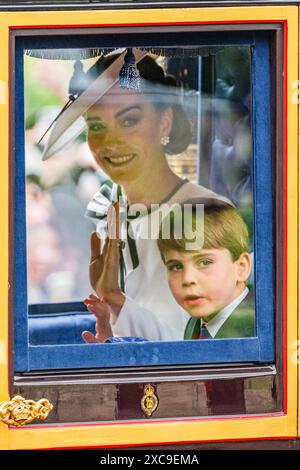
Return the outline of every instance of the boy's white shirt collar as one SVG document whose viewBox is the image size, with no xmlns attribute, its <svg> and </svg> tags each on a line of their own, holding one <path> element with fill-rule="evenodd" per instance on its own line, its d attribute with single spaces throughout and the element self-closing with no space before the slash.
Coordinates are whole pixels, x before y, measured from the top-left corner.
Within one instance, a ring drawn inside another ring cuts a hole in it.
<svg viewBox="0 0 300 470">
<path fill-rule="evenodd" d="M 204 323 L 208 331 L 212 338 L 214 338 L 219 330 L 232 313 L 236 308 L 245 298 L 249 292 L 249 289 L 246 287 L 242 293 L 231 303 L 228 305 L 217 314 L 213 319 L 206 323 L 202 322 L 202 324 Z"/>
</svg>

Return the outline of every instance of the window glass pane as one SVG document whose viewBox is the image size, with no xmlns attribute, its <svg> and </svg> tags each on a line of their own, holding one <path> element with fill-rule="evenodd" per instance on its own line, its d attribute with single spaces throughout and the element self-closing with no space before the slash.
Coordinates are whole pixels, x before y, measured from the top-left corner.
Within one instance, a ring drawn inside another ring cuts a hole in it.
<svg viewBox="0 0 300 470">
<path fill-rule="evenodd" d="M 165 257 L 166 267 L 158 250 L 156 237 L 149 239 L 125 240 L 118 277 L 120 288 L 127 296 L 121 309 L 111 310 L 113 321 L 119 315 L 110 335 L 142 337 L 148 340 L 178 340 L 199 338 L 201 327 L 207 326 L 209 338 L 255 337 L 253 211 L 252 168 L 253 162 L 251 116 L 251 46 L 221 46 L 209 48 L 165 50 L 162 55 L 156 50 L 146 60 L 137 55 L 140 66 L 140 89 L 120 88 L 120 84 L 99 83 L 105 92 L 100 96 L 85 97 L 84 90 L 99 78 L 98 58 L 85 59 L 75 63 L 76 70 L 82 65 L 87 77 L 74 102 L 61 115 L 39 143 L 40 139 L 66 104 L 69 95 L 77 92 L 68 87 L 74 68 L 74 60 L 53 60 L 54 50 L 35 51 L 24 55 L 25 132 L 28 304 L 70 303 L 83 300 L 92 290 L 89 279 L 90 235 L 93 230 L 104 231 L 103 216 L 113 196 L 120 192 L 128 205 L 141 204 L 148 211 L 151 205 L 181 203 L 191 198 L 209 198 L 235 207 L 229 215 L 228 227 L 221 226 L 226 235 L 217 233 L 220 227 L 218 209 L 210 219 L 211 227 L 200 253 L 166 248 L 172 259 Z M 32 344 L 81 343 L 80 330 L 87 318 L 93 328 L 94 317 L 73 307 L 62 313 L 49 309 L 31 311 L 30 326 L 41 316 L 48 322 L 45 313 L 52 313 L 49 329 L 66 315 L 76 317 L 78 330 L 73 338 L 47 335 L 37 340 L 32 340 Z M 105 67 L 109 68 L 113 52 L 106 51 Z M 135 223 L 132 214 L 129 209 L 127 228 Z M 60 49 L 59 56 L 69 56 L 69 50 Z M 153 217 L 145 214 L 139 220 Z M 248 229 L 249 243 L 245 234 Z"/>
</svg>

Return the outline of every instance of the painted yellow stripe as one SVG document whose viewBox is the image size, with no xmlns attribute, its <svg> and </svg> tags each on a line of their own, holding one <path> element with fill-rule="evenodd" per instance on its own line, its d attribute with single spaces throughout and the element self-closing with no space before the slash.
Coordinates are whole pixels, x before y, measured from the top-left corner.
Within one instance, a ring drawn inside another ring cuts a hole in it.
<svg viewBox="0 0 300 470">
<path fill-rule="evenodd" d="M 235 439 L 259 438 L 296 435 L 292 433 L 287 417 L 267 418 L 259 420 L 255 419 L 217 420 L 210 419 L 199 422 L 181 422 L 111 425 L 72 428 L 56 427 L 45 429 L 28 429 L 20 428 L 9 431 L 9 449 L 46 448 L 84 446 L 101 446 L 106 447 L 114 445 L 119 445 L 184 442 Z"/>
<path fill-rule="evenodd" d="M 186 8 L 131 10 L 111 10 L 67 11 L 69 12 L 60 11 L 20 12 L 9 12 L 1 13 L 3 25 L 19 27 L 24 26 L 60 25 L 90 25 L 105 24 L 107 25 L 141 23 L 150 23 L 177 22 L 177 23 L 202 21 L 203 22 L 237 22 L 242 21 L 277 20 L 288 19 L 293 17 L 297 19 L 297 15 L 298 7 L 262 7 L 255 6 L 251 7 L 225 7 L 203 8 Z"/>
<path fill-rule="evenodd" d="M 299 91 L 297 95 L 298 100 L 298 145 L 297 160 L 298 169 L 297 170 L 297 174 L 298 178 L 297 183 L 297 187 L 298 197 L 296 196 L 298 200 L 298 212 L 297 216 L 298 234 L 299 234 L 298 239 L 298 260 L 297 258 L 298 266 L 297 286 L 298 296 L 298 333 L 298 339 L 295 343 L 297 352 L 296 357 L 298 365 L 298 407 L 298 427 L 297 432 L 300 436 L 300 411 L 299 407 L 300 399 L 300 340 L 300 321 L 299 298 L 300 268 L 300 236 L 299 232 L 300 228 L 299 221 L 300 195 L 300 190 L 299 186 L 300 182 L 300 167 L 299 163 L 300 151 L 300 141 L 299 137 L 300 133 L 300 79 L 300 34 L 298 37 L 298 84 L 297 88 Z M 299 9 L 298 26 L 300 23 L 300 7 Z M 298 27 L 298 34 L 299 32 L 299 25 Z"/>
<path fill-rule="evenodd" d="M 8 212 L 8 171 L 9 167 L 8 152 L 8 104 L 7 100 L 8 94 L 8 35 L 7 26 L 2 24 L 0 20 L 0 45 L 1 49 L 0 66 L 0 81 L 1 85 L 0 104 L 0 127 L 1 131 L 0 146 L 0 267 L 0 345 L 0 401 L 9 399 L 8 388 L 8 363 L 7 359 L 8 341 Z M 0 448 L 5 439 L 2 432 L 0 430 Z"/>
</svg>

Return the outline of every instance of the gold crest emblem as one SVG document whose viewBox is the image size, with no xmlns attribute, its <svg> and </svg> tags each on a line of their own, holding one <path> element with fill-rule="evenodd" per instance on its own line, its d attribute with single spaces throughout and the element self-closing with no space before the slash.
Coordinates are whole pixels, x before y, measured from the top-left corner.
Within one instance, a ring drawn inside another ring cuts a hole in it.
<svg viewBox="0 0 300 470">
<path fill-rule="evenodd" d="M 149 417 L 150 417 L 157 408 L 158 406 L 158 398 L 155 393 L 155 387 L 150 384 L 146 384 L 144 388 L 144 394 L 141 400 L 141 407 L 144 413 Z"/>
<path fill-rule="evenodd" d="M 10 401 L 0 403 L 0 421 L 8 425 L 13 425 L 18 427 L 31 422 L 35 419 L 39 419 L 43 420 L 47 418 L 48 415 L 53 408 L 53 406 L 47 399 L 43 398 L 36 402 L 32 400 L 27 400 L 20 396 L 16 396 Z"/>
</svg>

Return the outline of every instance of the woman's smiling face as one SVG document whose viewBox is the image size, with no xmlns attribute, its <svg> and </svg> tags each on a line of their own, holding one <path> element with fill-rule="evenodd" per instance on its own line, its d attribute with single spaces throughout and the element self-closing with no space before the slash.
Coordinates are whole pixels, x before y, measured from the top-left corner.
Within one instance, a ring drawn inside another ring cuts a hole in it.
<svg viewBox="0 0 300 470">
<path fill-rule="evenodd" d="M 96 161 L 103 171 L 114 181 L 120 184 L 137 180 L 147 181 L 149 177 L 160 162 L 163 156 L 161 144 L 161 137 L 170 133 L 172 125 L 172 112 L 169 107 L 164 111 L 158 112 L 151 102 L 143 94 L 127 90 L 121 90 L 116 84 L 99 102 L 89 109 L 86 118 L 88 130 L 88 143 L 91 151 Z"/>
</svg>

